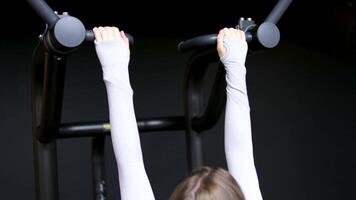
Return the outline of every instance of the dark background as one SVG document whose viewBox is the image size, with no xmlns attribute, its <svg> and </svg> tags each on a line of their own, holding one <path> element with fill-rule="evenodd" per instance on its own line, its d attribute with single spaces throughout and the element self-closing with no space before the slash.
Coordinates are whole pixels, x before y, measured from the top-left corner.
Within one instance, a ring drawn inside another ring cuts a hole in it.
<svg viewBox="0 0 356 200">
<path fill-rule="evenodd" d="M 283 39 L 279 46 L 273 49 L 259 52 L 247 58 L 249 96 L 251 105 L 255 160 L 264 199 L 299 199 L 354 199 L 355 173 L 356 128 L 355 124 L 356 76 L 355 60 L 356 28 L 355 2 L 342 0 L 329 2 L 315 1 L 295 1 L 279 24 Z M 135 94 L 134 98 L 136 115 L 140 117 L 181 115 L 183 111 L 182 101 L 184 68 L 190 54 L 179 53 L 175 48 L 179 41 L 202 34 L 213 33 L 226 26 L 234 26 L 241 16 L 252 17 L 258 22 L 262 22 L 276 1 L 271 0 L 242 2 L 228 1 L 207 2 L 203 1 L 135 1 L 127 2 L 107 0 L 93 1 L 47 0 L 54 10 L 66 11 L 82 20 L 88 29 L 99 25 L 115 25 L 131 33 L 137 41 L 132 51 L 131 81 Z M 0 124 L 1 128 L 0 153 L 1 160 L 0 171 L 0 187 L 1 199 L 34 199 L 34 182 L 32 157 L 30 91 L 30 67 L 32 51 L 37 42 L 36 38 L 44 28 L 42 21 L 31 11 L 24 1 L 13 1 L 2 5 L 0 43 Z M 92 44 L 85 44 L 68 59 L 62 122 L 68 122 L 108 120 L 108 113 L 105 90 L 102 80 L 100 67 Z M 185 139 L 182 131 L 147 134 L 141 136 L 146 168 L 157 199 L 167 199 L 177 183 L 186 175 Z M 60 199 L 91 199 L 90 138 L 82 139 L 60 140 L 58 144 Z M 218 124 L 204 135 L 204 161 L 208 165 L 225 167 L 223 144 L 223 117 Z M 119 199 L 116 167 L 109 136 L 107 140 L 106 155 L 109 199 Z"/>
</svg>

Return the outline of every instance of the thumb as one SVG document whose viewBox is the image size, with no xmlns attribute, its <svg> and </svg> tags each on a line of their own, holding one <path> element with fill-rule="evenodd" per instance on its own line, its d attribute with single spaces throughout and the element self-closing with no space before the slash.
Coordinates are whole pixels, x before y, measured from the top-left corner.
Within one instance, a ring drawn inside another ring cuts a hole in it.
<svg viewBox="0 0 356 200">
<path fill-rule="evenodd" d="M 129 40 L 126 35 L 124 31 L 120 31 L 120 34 L 122 38 L 124 40 L 125 46 L 126 44 L 128 48 L 129 46 Z"/>
<path fill-rule="evenodd" d="M 224 35 L 224 31 L 222 30 L 220 30 L 218 35 L 217 38 L 217 50 L 220 58 L 222 58 L 224 55 L 226 51 L 226 50 L 223 44 Z"/>
</svg>

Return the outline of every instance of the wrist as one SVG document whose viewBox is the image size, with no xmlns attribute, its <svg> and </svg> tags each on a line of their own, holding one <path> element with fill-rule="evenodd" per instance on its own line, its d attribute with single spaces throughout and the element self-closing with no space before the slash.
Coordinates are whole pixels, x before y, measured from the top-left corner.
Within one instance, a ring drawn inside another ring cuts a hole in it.
<svg viewBox="0 0 356 200">
<path fill-rule="evenodd" d="M 224 65 L 232 62 L 234 63 L 238 63 L 244 65 L 245 63 L 247 51 L 247 45 L 246 41 L 240 39 L 235 37 L 227 37 L 225 38 L 224 39 L 223 44 L 226 50 L 225 54 L 220 58 L 221 62 L 223 62 Z"/>
</svg>

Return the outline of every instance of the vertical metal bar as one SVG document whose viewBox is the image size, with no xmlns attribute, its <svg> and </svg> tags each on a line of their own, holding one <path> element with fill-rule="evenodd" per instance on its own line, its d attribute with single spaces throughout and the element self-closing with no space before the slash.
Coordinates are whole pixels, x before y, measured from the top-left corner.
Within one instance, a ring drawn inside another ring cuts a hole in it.
<svg viewBox="0 0 356 200">
<path fill-rule="evenodd" d="M 209 97 L 208 105 L 206 110 L 204 113 L 204 98 L 202 94 L 203 90 L 203 79 L 209 65 L 219 60 L 215 49 L 209 49 L 204 51 L 199 51 L 192 55 L 188 63 L 187 70 L 185 76 L 185 84 L 184 88 L 185 90 L 184 99 L 186 123 L 186 144 L 188 164 L 189 170 L 193 170 L 202 166 L 203 162 L 202 132 L 206 127 L 210 128 L 216 123 L 221 113 L 222 108 L 224 104 L 225 96 L 220 94 L 225 92 L 224 73 L 223 67 L 218 69 L 215 81 L 213 86 L 211 95 Z"/>
<path fill-rule="evenodd" d="M 191 171 L 200 167 L 203 165 L 203 153 L 200 132 L 193 130 L 193 118 L 197 115 L 201 105 L 201 101 L 198 97 L 200 91 L 195 89 L 199 80 L 195 79 L 191 79 L 188 84 L 186 96 L 186 106 L 185 110 L 186 122 L 186 146 L 187 156 L 188 170 Z"/>
<path fill-rule="evenodd" d="M 193 119 L 198 116 L 203 108 L 202 94 L 202 90 L 201 85 L 207 66 L 205 66 L 206 63 L 201 63 L 201 57 L 200 53 L 195 53 L 189 60 L 185 76 L 184 97 L 184 101 L 186 124 L 186 148 L 188 168 L 191 171 L 202 166 L 203 164 L 203 154 L 201 137 L 200 134 L 202 134 L 194 129 Z"/>
<path fill-rule="evenodd" d="M 35 178 L 35 200 L 59 200 L 58 184 L 57 161 L 56 140 L 49 143 L 43 143 L 37 140 L 34 136 L 33 139 L 34 162 Z"/>
<path fill-rule="evenodd" d="M 226 99 L 226 90 L 225 71 L 224 67 L 222 64 L 218 64 L 218 69 L 215 76 L 215 80 L 210 92 L 210 94 L 208 98 L 208 102 L 205 110 L 204 113 L 193 119 L 193 126 L 194 130 L 198 131 L 203 131 L 212 128 L 218 121 L 225 107 Z"/>
<path fill-rule="evenodd" d="M 194 131 L 190 129 L 186 131 L 186 144 L 187 154 L 188 170 L 191 171 L 203 166 L 203 157 L 202 144 L 201 137 L 200 133 Z"/>
<path fill-rule="evenodd" d="M 194 117 L 198 116 L 201 109 L 203 105 L 200 97 L 202 91 L 199 86 L 202 81 L 203 76 L 204 72 L 198 75 L 193 72 L 197 69 L 193 69 L 189 72 L 188 77 L 186 91 L 186 104 L 185 108 L 186 124 L 186 144 L 188 164 L 188 170 L 191 171 L 203 166 L 203 153 L 200 132 L 195 131 L 193 121 Z M 196 67 L 193 62 L 191 68 Z"/>
<path fill-rule="evenodd" d="M 45 61 L 44 75 L 43 90 L 40 114 L 41 114 L 40 123 L 40 130 L 37 136 L 40 141 L 44 142 L 48 142 L 56 137 L 58 133 L 60 126 L 63 97 L 64 81 L 65 73 L 66 57 L 62 56 L 53 55 L 45 52 Z"/>
<path fill-rule="evenodd" d="M 32 118 L 33 146 L 35 185 L 35 200 L 58 200 L 59 196 L 58 187 L 57 160 L 56 141 L 50 141 L 46 143 L 39 141 L 37 136 L 41 134 L 39 129 L 41 117 L 42 102 L 44 79 L 44 73 L 45 63 L 47 63 L 45 56 L 45 49 L 41 41 L 35 49 L 33 57 L 32 66 L 32 84 L 31 88 L 32 108 Z"/>
<path fill-rule="evenodd" d="M 65 62 L 65 58 L 50 54 L 45 49 L 42 40 L 34 51 L 32 66 L 32 93 L 32 122 L 34 163 L 35 185 L 35 200 L 59 200 L 58 182 L 57 161 L 57 153 L 56 142 L 54 139 L 59 127 L 60 121 L 64 82 Z"/>
<path fill-rule="evenodd" d="M 105 136 L 101 136 L 99 137 L 94 137 L 92 140 L 92 165 L 93 185 L 93 189 L 94 195 L 93 193 L 94 200 L 105 200 L 107 199 L 106 190 L 105 169 L 105 156 L 104 152 L 105 142 Z"/>
</svg>

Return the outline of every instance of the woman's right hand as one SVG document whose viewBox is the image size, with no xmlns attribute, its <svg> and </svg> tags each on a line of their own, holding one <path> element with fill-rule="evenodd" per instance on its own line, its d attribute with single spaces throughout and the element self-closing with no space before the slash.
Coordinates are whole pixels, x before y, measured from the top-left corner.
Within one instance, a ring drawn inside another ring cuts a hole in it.
<svg viewBox="0 0 356 200">
<path fill-rule="evenodd" d="M 243 31 L 233 28 L 225 28 L 220 30 L 218 35 L 217 38 L 217 49 L 220 59 L 223 60 L 227 57 L 238 57 L 240 58 L 239 62 L 243 64 L 245 60 L 247 51 L 247 45 L 246 41 L 245 34 Z M 234 48 L 234 47 L 238 47 L 239 48 Z M 242 59 L 243 61 L 240 60 Z"/>
<path fill-rule="evenodd" d="M 129 48 L 129 41 L 124 32 L 125 31 L 121 31 L 116 27 L 103 27 L 99 26 L 101 27 L 94 27 L 93 30 L 95 37 L 95 41 L 98 42 L 111 40 L 118 39 L 122 39 L 125 45 Z"/>
<path fill-rule="evenodd" d="M 103 77 L 105 82 L 109 82 L 115 85 L 126 88 L 131 90 L 129 79 L 128 67 L 130 58 L 129 41 L 124 32 L 119 30 L 117 27 L 94 27 L 93 30 L 95 37 L 95 46 L 96 52 L 102 67 L 103 73 Z"/>
</svg>

